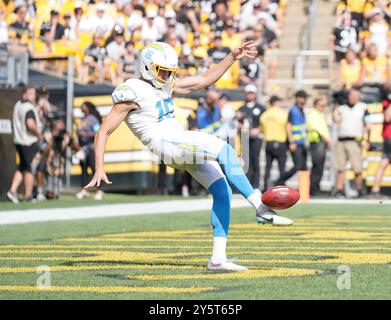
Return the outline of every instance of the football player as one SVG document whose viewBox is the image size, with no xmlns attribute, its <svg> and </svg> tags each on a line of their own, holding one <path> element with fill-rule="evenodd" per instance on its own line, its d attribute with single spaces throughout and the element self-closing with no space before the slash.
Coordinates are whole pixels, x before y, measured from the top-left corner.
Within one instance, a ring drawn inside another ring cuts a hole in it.
<svg viewBox="0 0 391 320">
<path fill-rule="evenodd" d="M 264 224 L 289 225 L 293 223 L 290 219 L 277 215 L 274 211 L 262 203 L 259 193 L 255 192 L 248 180 L 241 167 L 235 150 L 228 144 L 219 138 L 200 131 L 186 131 L 175 119 L 172 93 L 184 94 L 207 87 L 215 83 L 232 65 L 235 61 L 245 57 L 254 59 L 257 55 L 256 43 L 252 41 L 241 44 L 219 63 L 201 74 L 182 78 L 175 78 L 178 70 L 178 57 L 174 48 L 164 42 L 154 42 L 144 47 L 140 55 L 138 65 L 141 76 L 137 79 L 129 79 L 115 89 L 112 95 L 113 107 L 102 124 L 98 133 L 95 138 L 95 148 L 96 168 L 93 178 L 86 188 L 98 187 L 102 182 L 112 184 L 104 172 L 103 163 L 106 142 L 110 134 L 124 121 L 134 135 L 156 155 L 167 164 L 175 168 L 183 168 L 212 193 L 213 201 L 211 220 L 214 240 L 212 256 L 208 263 L 208 270 L 246 270 L 248 269 L 226 258 L 226 247 L 230 216 L 230 206 L 232 191 L 229 182 L 241 193 L 256 210 L 256 222 Z"/>
</svg>

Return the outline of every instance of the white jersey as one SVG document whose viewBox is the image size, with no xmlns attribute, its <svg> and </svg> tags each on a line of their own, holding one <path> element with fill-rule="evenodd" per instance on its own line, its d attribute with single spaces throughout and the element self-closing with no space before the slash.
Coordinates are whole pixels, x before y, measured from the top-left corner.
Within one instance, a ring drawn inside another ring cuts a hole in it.
<svg viewBox="0 0 391 320">
<path fill-rule="evenodd" d="M 155 138 L 157 138 L 163 134 L 175 130 L 184 131 L 175 118 L 174 111 L 174 105 L 170 94 L 162 90 L 156 88 L 147 82 L 139 79 L 129 79 L 115 89 L 112 95 L 113 103 L 117 103 L 127 101 L 135 102 L 139 105 L 139 109 L 129 112 L 125 120 L 128 126 L 135 136 L 144 144 L 149 144 Z"/>
<path fill-rule="evenodd" d="M 185 169 L 198 181 L 207 189 L 215 181 L 224 177 L 224 175 L 216 159 L 219 153 L 226 143 L 222 140 L 216 137 L 200 131 L 189 131 L 184 129 L 175 118 L 174 113 L 174 105 L 170 94 L 162 90 L 156 88 L 147 82 L 139 79 L 129 79 L 115 89 L 112 95 L 114 105 L 120 102 L 131 101 L 137 103 L 139 106 L 138 110 L 130 111 L 125 120 L 128 126 L 135 136 L 166 164 L 178 169 Z"/>
</svg>

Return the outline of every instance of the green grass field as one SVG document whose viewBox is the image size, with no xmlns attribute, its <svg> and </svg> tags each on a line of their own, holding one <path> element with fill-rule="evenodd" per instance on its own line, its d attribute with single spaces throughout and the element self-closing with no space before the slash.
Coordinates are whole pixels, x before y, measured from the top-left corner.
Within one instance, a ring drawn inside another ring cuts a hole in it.
<svg viewBox="0 0 391 320">
<path fill-rule="evenodd" d="M 229 257 L 237 257 L 242 264 L 251 267 L 248 272 L 215 274 L 206 272 L 206 264 L 211 252 L 211 233 L 209 212 L 181 213 L 38 223 L 0 226 L 0 299 L 391 299 L 391 205 L 298 205 L 286 211 L 286 215 L 295 219 L 295 225 L 290 227 L 278 227 L 257 225 L 254 221 L 254 212 L 250 209 L 234 209 L 232 213 L 228 252 Z M 46 276 L 36 272 L 39 266 L 49 266 L 51 287 L 42 289 L 36 286 Z M 338 273 L 339 268 L 350 270 L 350 275 Z M 338 289 L 337 283 L 345 285 L 345 289 Z"/>
<path fill-rule="evenodd" d="M 59 208 L 89 206 L 104 205 L 109 204 L 130 203 L 156 201 L 177 200 L 192 199 L 196 199 L 201 197 L 194 196 L 187 198 L 181 196 L 153 195 L 133 195 L 109 193 L 105 194 L 104 200 L 98 201 L 94 200 L 94 193 L 92 193 L 90 197 L 81 200 L 77 200 L 74 193 L 63 193 L 59 200 L 51 200 L 33 203 L 25 202 L 21 202 L 16 205 L 9 201 L 0 202 L 0 212 L 6 210 L 16 210 L 50 208 Z"/>
</svg>

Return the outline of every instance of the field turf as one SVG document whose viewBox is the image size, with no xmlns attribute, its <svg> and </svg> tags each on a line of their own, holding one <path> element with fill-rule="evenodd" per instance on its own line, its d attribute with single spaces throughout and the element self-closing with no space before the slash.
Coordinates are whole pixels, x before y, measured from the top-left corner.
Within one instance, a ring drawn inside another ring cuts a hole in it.
<svg viewBox="0 0 391 320">
<path fill-rule="evenodd" d="M 21 201 L 18 205 L 16 205 L 9 201 L 0 202 L 0 212 L 3 211 L 31 209 L 52 208 L 80 207 L 113 204 L 143 202 L 158 201 L 175 200 L 196 199 L 201 197 L 195 196 L 185 198 L 181 196 L 165 195 L 133 195 L 109 193 L 106 193 L 103 200 L 97 202 L 94 198 L 94 193 L 91 193 L 90 197 L 79 200 L 76 199 L 74 193 L 65 193 L 57 200 L 51 200 L 33 203 Z"/>
<path fill-rule="evenodd" d="M 255 224 L 252 209 L 233 209 L 231 217 L 231 225 L 228 248 L 229 257 L 238 257 L 238 263 L 251 267 L 248 272 L 215 274 L 206 272 L 206 264 L 211 252 L 211 233 L 209 212 L 178 213 L 172 214 L 136 216 L 0 226 L 0 299 L 336 299 L 391 299 L 391 205 L 297 205 L 284 213 L 295 220 L 295 225 L 288 227 L 263 226 Z M 39 272 L 48 266 L 50 270 L 50 287 L 45 287 L 48 283 L 48 274 Z"/>
</svg>

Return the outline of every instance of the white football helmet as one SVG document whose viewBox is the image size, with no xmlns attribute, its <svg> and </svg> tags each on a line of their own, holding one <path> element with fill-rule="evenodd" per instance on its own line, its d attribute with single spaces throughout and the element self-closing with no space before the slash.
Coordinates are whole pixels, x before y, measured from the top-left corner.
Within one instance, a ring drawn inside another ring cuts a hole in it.
<svg viewBox="0 0 391 320">
<path fill-rule="evenodd" d="M 143 48 L 141 52 L 138 65 L 140 73 L 145 80 L 151 81 L 156 88 L 163 89 L 168 91 L 171 90 L 174 84 L 176 74 L 178 71 L 178 57 L 174 48 L 168 44 L 163 42 L 152 42 Z M 162 77 L 163 74 L 165 78 Z"/>
</svg>

